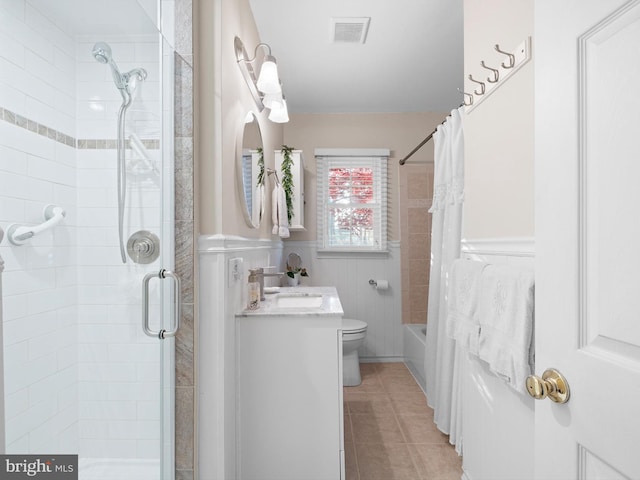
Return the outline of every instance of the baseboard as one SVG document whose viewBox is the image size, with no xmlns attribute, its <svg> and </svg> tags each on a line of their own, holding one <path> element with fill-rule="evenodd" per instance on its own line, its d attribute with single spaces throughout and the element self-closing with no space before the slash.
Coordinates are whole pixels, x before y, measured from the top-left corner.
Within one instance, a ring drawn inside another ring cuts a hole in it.
<svg viewBox="0 0 640 480">
<path fill-rule="evenodd" d="M 404 356 L 396 356 L 374 357 L 364 357 L 360 356 L 359 359 L 360 363 L 404 363 Z"/>
</svg>

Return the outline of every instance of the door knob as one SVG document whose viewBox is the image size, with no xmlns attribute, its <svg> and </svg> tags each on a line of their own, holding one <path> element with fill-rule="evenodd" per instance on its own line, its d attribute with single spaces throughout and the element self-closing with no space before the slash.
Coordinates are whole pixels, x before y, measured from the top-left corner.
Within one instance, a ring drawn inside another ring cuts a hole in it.
<svg viewBox="0 0 640 480">
<path fill-rule="evenodd" d="M 528 376 L 526 380 L 526 387 L 529 395 L 535 399 L 543 399 L 548 397 L 553 401 L 557 403 L 565 403 L 569 400 L 570 392 L 568 383 L 563 375 L 555 369 L 548 369 L 543 372 L 542 378 L 533 375 Z"/>
</svg>

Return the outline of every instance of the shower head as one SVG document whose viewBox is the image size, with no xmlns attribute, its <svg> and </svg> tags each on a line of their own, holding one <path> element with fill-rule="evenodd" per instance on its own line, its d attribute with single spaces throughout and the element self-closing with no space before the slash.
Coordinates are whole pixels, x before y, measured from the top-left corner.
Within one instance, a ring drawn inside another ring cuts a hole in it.
<svg viewBox="0 0 640 480">
<path fill-rule="evenodd" d="M 95 59 L 99 62 L 105 64 L 109 63 L 112 59 L 112 53 L 111 49 L 109 45 L 103 42 L 97 42 L 93 48 L 92 53 Z"/>
<path fill-rule="evenodd" d="M 127 82 L 121 73 L 112 57 L 112 51 L 109 45 L 104 42 L 97 42 L 94 46 L 92 52 L 93 56 L 99 63 L 108 64 L 111 68 L 113 78 L 117 88 L 122 92 L 127 90 Z M 124 99 L 124 92 L 123 97 Z"/>
</svg>

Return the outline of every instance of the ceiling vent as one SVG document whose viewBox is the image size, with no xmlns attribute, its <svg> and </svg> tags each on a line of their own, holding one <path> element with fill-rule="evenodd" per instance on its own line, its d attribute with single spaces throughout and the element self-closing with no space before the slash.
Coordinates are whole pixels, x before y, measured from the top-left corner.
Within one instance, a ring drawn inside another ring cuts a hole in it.
<svg viewBox="0 0 640 480">
<path fill-rule="evenodd" d="M 333 43 L 357 43 L 364 44 L 366 40 L 368 30 L 370 21 L 370 17 L 345 17 L 341 18 L 331 18 L 331 39 Z"/>
</svg>

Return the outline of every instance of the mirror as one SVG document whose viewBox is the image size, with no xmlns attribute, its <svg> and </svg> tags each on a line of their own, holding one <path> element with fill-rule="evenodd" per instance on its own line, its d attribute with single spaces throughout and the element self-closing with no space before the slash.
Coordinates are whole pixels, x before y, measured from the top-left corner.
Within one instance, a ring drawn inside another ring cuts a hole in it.
<svg viewBox="0 0 640 480">
<path fill-rule="evenodd" d="M 237 169 L 236 174 L 243 212 L 247 224 L 253 228 L 259 228 L 264 210 L 264 198 L 265 194 L 264 181 L 266 172 L 264 166 L 262 138 L 257 116 L 252 112 L 248 112 L 245 121 L 239 136 L 237 159 Z"/>
</svg>

